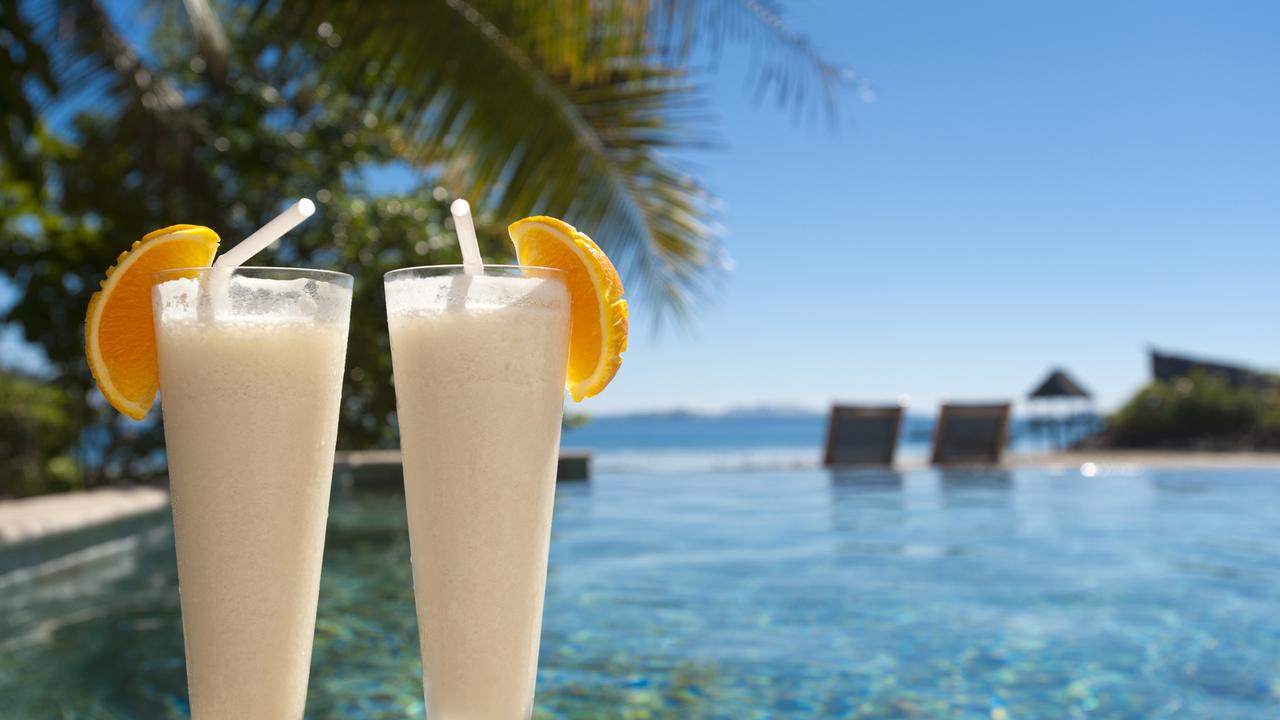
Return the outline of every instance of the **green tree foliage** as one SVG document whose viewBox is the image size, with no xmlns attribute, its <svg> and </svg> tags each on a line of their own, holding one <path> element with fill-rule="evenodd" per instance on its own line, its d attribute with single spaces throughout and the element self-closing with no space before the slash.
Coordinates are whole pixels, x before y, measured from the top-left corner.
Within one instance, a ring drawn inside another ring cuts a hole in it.
<svg viewBox="0 0 1280 720">
<path fill-rule="evenodd" d="M 139 424 L 117 417 L 97 394 L 83 359 L 83 314 L 89 297 L 117 254 L 150 230 L 179 222 L 209 225 L 233 245 L 298 196 L 315 197 L 319 214 L 254 263 L 322 267 L 356 275 L 349 361 L 338 437 L 345 449 L 395 445 L 394 405 L 381 288 L 381 273 L 402 266 L 459 262 L 446 203 L 459 194 L 472 199 L 487 260 L 512 260 L 504 225 L 536 212 L 564 216 L 595 237 L 618 262 L 631 290 L 654 316 L 682 313 L 713 285 L 722 265 L 708 192 L 672 160 L 671 151 L 700 144 L 698 95 L 685 72 L 700 39 L 744 41 L 764 54 L 756 84 L 787 107 L 828 109 L 834 87 L 857 84 L 785 30 L 768 4 L 727 0 L 587 0 L 381 3 L 347 1 L 147 3 L 147 31 L 116 22 L 99 0 L 0 0 L 0 100 L 4 122 L 0 127 L 0 273 L 22 293 L 14 306 L 0 309 L 0 323 L 16 324 L 48 359 L 49 382 L 69 399 L 68 413 L 80 431 L 68 444 L 94 443 L 101 452 L 79 452 L 87 485 L 156 472 L 162 436 L 155 418 Z M 412 179 L 408 191 L 391 193 L 369 184 L 369 168 L 393 167 Z M 68 455 L 65 448 L 44 450 L 48 458 Z"/>
<path fill-rule="evenodd" d="M 69 454 L 69 449 L 75 445 L 79 431 L 74 414 L 71 398 L 54 386 L 38 380 L 0 372 L 0 426 L 5 429 L 0 435 L 0 497 L 29 495 L 54 490 L 68 489 L 79 485 L 79 469 L 75 458 Z"/>
<path fill-rule="evenodd" d="M 1107 436 L 1113 445 L 1124 447 L 1160 447 L 1213 450 L 1270 449 L 1280 448 L 1280 377 L 1270 389 L 1233 387 L 1218 377 L 1196 372 L 1190 377 L 1171 382 L 1155 381 L 1141 390 L 1108 420 Z"/>
<path fill-rule="evenodd" d="M 87 485 L 152 473 L 162 436 L 154 417 L 141 425 L 119 417 L 98 398 L 83 358 L 83 314 L 90 295 L 118 253 L 151 229 L 181 221 L 213 226 L 229 245 L 266 221 L 290 198 L 311 195 L 321 200 L 318 216 L 255 263 L 327 267 L 357 276 L 352 333 L 340 439 L 345 448 L 394 444 L 393 404 L 380 275 L 396 267 L 461 261 L 445 220 L 448 193 L 429 181 L 404 196 L 374 194 L 362 179 L 360 166 L 395 162 L 388 138 L 368 116 L 359 84 L 349 91 L 330 86 L 314 75 L 308 80 L 278 63 L 266 63 L 249 34 L 236 46 L 223 81 L 215 81 L 181 43 L 166 40 L 177 18 L 167 20 L 153 48 L 168 87 L 186 99 L 178 109 L 159 111 L 156 99 L 123 105 L 119 115 L 86 110 L 73 117 L 67 141 L 42 128 L 26 145 L 26 153 L 42 168 L 43 184 L 2 171 L 0 187 L 8 211 L 0 221 L 6 252 L 0 258 L 0 268 L 24 293 L 4 319 L 20 324 L 27 339 L 45 351 L 55 385 L 80 402 L 76 414 L 85 428 L 102 430 L 80 438 L 103 445 L 103 452 L 83 455 Z M 512 255 L 489 224 L 483 225 L 486 255 L 492 260 L 509 260 Z M 293 86 L 287 96 L 274 88 Z"/>
</svg>

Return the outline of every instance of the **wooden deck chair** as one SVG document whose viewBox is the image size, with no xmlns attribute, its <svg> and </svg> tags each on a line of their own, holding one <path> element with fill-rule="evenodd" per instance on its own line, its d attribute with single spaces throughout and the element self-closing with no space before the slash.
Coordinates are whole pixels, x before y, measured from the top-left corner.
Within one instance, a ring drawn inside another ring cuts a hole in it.
<svg viewBox="0 0 1280 720">
<path fill-rule="evenodd" d="M 1007 403 L 999 404 L 973 404 L 943 403 L 935 428 L 931 463 L 938 465 L 995 465 L 999 464 L 1007 439 L 1011 405 Z"/>
<path fill-rule="evenodd" d="M 902 406 L 855 406 L 833 405 L 829 420 L 823 464 L 828 467 L 892 466 L 903 412 Z"/>
</svg>

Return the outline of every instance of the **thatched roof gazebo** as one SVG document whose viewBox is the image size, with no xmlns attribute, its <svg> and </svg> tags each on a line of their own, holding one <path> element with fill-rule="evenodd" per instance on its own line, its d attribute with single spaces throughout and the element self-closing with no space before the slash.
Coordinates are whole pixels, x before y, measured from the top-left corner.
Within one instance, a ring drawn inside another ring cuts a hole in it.
<svg viewBox="0 0 1280 720">
<path fill-rule="evenodd" d="M 1072 378 L 1063 369 L 1054 369 L 1039 386 L 1028 395 L 1028 399 L 1032 400 L 1054 398 L 1074 398 L 1091 399 L 1091 394 Z"/>
<path fill-rule="evenodd" d="M 1045 379 L 1028 394 L 1028 409 L 1033 433 L 1041 434 L 1049 445 L 1061 447 L 1077 442 L 1094 428 L 1097 418 L 1090 392 L 1061 368 L 1054 368 Z"/>
</svg>

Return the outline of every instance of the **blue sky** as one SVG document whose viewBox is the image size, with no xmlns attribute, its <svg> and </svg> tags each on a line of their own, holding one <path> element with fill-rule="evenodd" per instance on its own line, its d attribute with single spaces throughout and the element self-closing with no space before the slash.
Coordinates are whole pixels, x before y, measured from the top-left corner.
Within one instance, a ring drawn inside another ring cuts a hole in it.
<svg viewBox="0 0 1280 720">
<path fill-rule="evenodd" d="M 878 401 L 908 394 L 916 411 L 928 412 L 942 399 L 1018 398 L 1053 365 L 1065 365 L 1111 409 L 1148 378 L 1147 344 L 1280 368 L 1280 336 L 1273 319 L 1280 300 L 1280 42 L 1280 3 L 940 3 L 815 1 L 790 3 L 785 18 L 827 55 L 846 61 L 875 84 L 878 99 L 868 105 L 850 99 L 836 134 L 795 127 L 785 114 L 755 103 L 743 89 L 745 56 L 732 52 L 709 81 L 716 129 L 726 148 L 691 158 L 724 203 L 725 242 L 736 265 L 714 307 L 703 308 L 694 331 L 653 336 L 645 331 L 646 306 L 633 308 L 634 335 L 620 375 L 605 393 L 582 406 L 595 413 L 686 405 L 709 410 L 759 402 L 822 406 L 834 399 Z"/>
<path fill-rule="evenodd" d="M 744 88 L 748 59 L 744 51 L 728 51 L 715 73 L 705 75 L 719 149 L 688 156 L 688 164 L 723 200 L 724 241 L 735 264 L 714 304 L 700 308 L 693 328 L 649 333 L 649 306 L 633 306 L 633 337 L 621 373 L 605 393 L 580 407 L 596 414 L 677 407 L 715 409 L 765 403 L 820 407 L 835 399 L 881 401 L 908 394 L 916 411 L 929 412 L 942 399 L 1017 398 L 1054 365 L 1065 365 L 1111 409 L 1146 380 L 1148 344 L 1280 368 L 1280 334 L 1275 328 L 1280 260 L 1280 41 L 1280 4 L 1265 2 L 918 3 L 810 0 L 787 3 L 785 20 L 826 55 L 851 65 L 875 84 L 878 99 L 868 104 L 848 97 L 837 132 L 795 126 L 786 114 L 755 102 Z M 17 359 L 15 337 L 0 333 L 0 356 Z"/>
</svg>

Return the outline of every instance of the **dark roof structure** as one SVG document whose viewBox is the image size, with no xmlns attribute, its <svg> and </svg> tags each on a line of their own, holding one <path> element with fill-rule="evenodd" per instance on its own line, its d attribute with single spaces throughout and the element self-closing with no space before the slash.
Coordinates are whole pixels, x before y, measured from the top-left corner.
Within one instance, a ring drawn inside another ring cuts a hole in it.
<svg viewBox="0 0 1280 720">
<path fill-rule="evenodd" d="M 1265 389 L 1272 386 L 1275 381 L 1264 374 L 1248 368 L 1222 363 L 1164 353 L 1151 348 L 1152 374 L 1154 379 L 1171 382 L 1197 374 L 1218 378 L 1232 387 L 1245 388 Z"/>
<path fill-rule="evenodd" d="M 1057 398 L 1091 398 L 1090 393 L 1061 369 L 1054 369 L 1044 381 L 1033 391 L 1027 396 L 1032 399 Z"/>
</svg>

